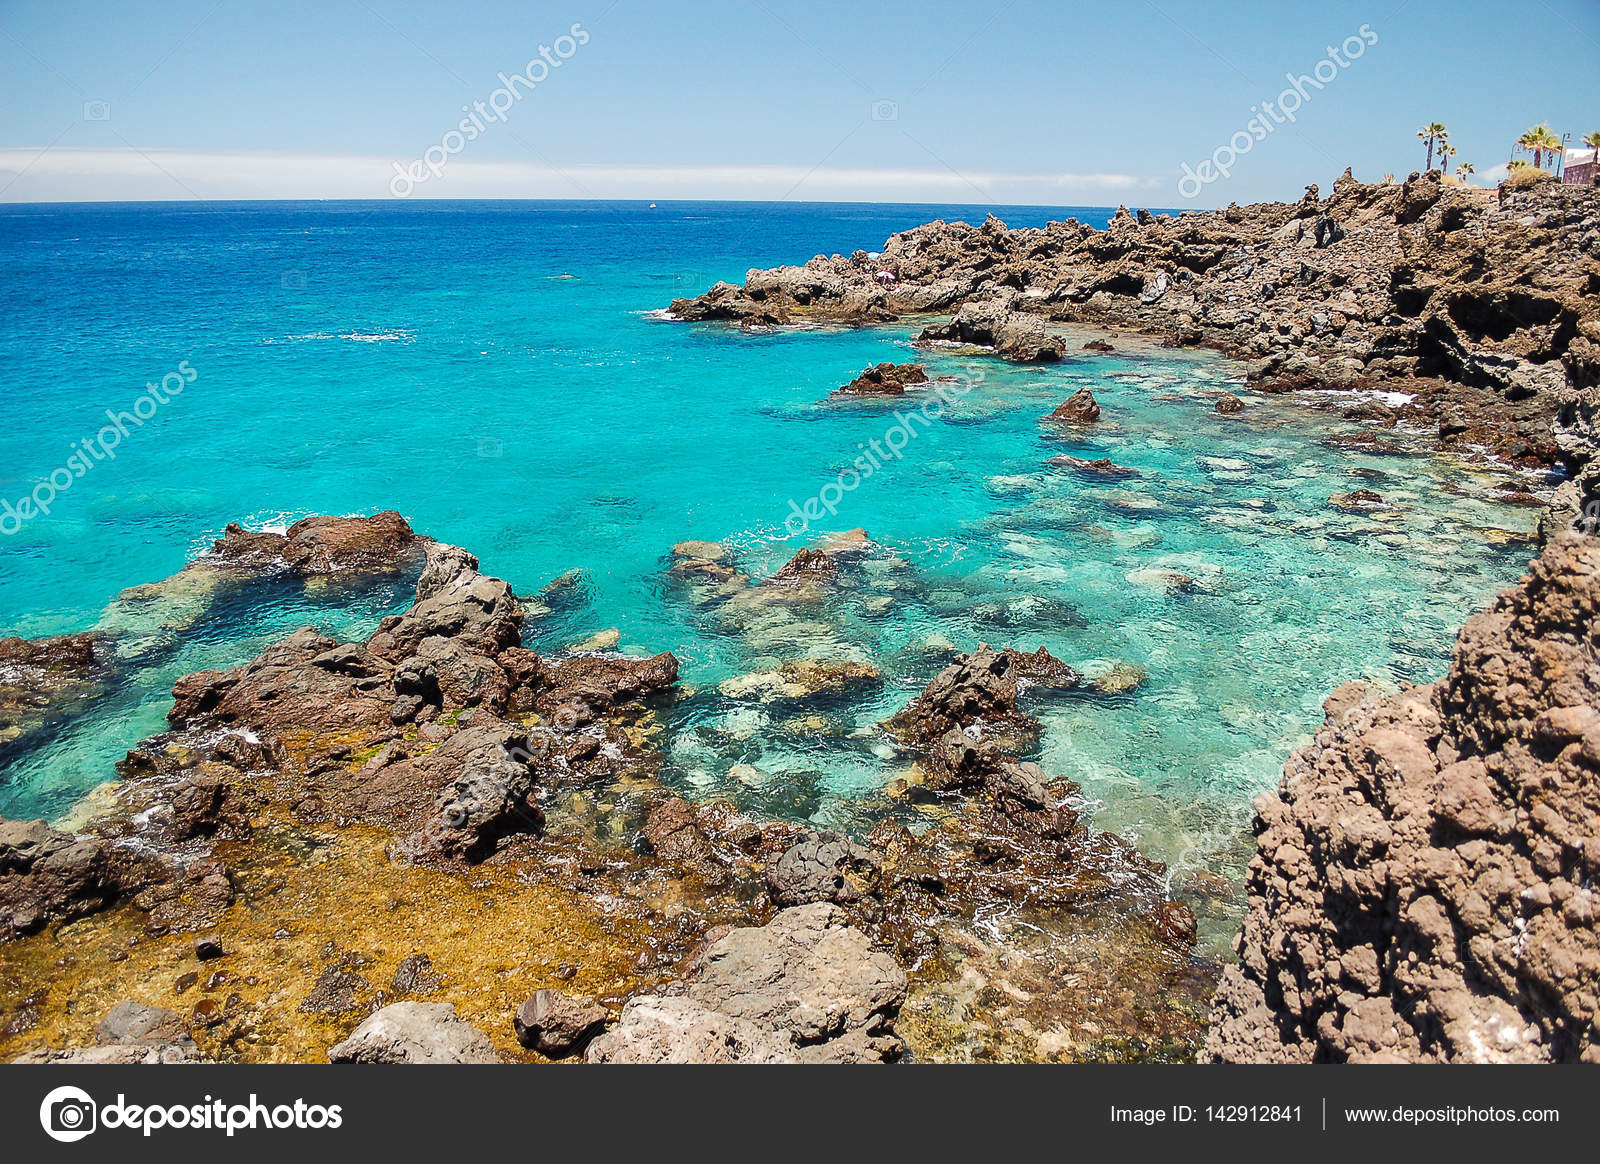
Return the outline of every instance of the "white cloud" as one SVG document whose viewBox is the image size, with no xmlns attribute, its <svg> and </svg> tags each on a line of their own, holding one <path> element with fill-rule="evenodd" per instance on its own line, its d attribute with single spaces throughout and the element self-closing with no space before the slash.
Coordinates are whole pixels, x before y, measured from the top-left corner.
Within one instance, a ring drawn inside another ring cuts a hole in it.
<svg viewBox="0 0 1600 1164">
<path fill-rule="evenodd" d="M 586 198 L 707 198 L 851 200 L 892 199 L 958 202 L 974 197 L 1004 201 L 1097 194 L 1152 188 L 1157 178 L 1121 173 L 1067 173 L 957 172 L 946 169 L 858 169 L 772 165 L 687 165 L 665 166 L 590 164 L 555 166 L 521 162 L 476 161 L 465 154 L 449 157 L 439 173 L 414 186 L 412 198 Z M 410 166 L 413 160 L 364 156 L 326 156 L 255 152 L 207 152 L 123 149 L 8 149 L 0 150 L 0 201 L 390 198 L 397 165 Z"/>
</svg>

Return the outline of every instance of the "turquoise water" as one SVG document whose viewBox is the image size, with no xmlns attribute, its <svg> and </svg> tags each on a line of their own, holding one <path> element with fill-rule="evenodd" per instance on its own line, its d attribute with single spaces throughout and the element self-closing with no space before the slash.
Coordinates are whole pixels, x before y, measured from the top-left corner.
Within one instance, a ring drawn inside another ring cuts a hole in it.
<svg viewBox="0 0 1600 1164">
<path fill-rule="evenodd" d="M 106 702 L 37 748 L 0 759 L 0 814 L 58 814 L 103 780 L 130 744 L 162 727 L 172 680 L 187 670 L 241 661 L 296 624 L 356 635 L 405 602 L 403 585 L 311 594 L 287 582 L 139 614 L 106 608 L 122 588 L 171 576 L 233 520 L 270 525 L 312 513 L 400 509 L 420 531 L 467 547 L 526 595 L 568 570 L 584 571 L 580 596 L 533 629 L 536 647 L 550 650 L 614 627 L 625 650 L 676 652 L 690 693 L 668 722 L 669 779 L 688 790 L 821 821 L 850 823 L 857 800 L 907 767 L 873 725 L 912 696 L 956 647 L 1039 644 L 1094 673 L 1121 659 L 1150 673 L 1137 693 L 1038 700 L 1046 767 L 1081 780 L 1100 818 L 1182 864 L 1203 865 L 1238 836 L 1253 796 L 1275 783 L 1284 755 L 1319 722 L 1322 697 L 1346 679 L 1428 680 L 1443 672 L 1459 624 L 1526 564 L 1530 550 L 1488 530 L 1528 531 L 1535 513 L 1491 500 L 1500 478 L 1450 462 L 1358 456 L 1323 446 L 1326 433 L 1352 427 L 1288 401 L 1253 400 L 1244 420 L 1217 418 L 1205 393 L 1238 386 L 1238 368 L 1212 355 L 1147 349 L 1024 369 L 956 350 L 916 356 L 965 390 L 888 465 L 845 495 L 819 530 L 864 527 L 882 547 L 852 589 L 819 611 L 741 613 L 702 604 L 665 574 L 671 545 L 686 538 L 722 540 L 758 576 L 813 539 L 784 522 L 894 424 L 893 409 L 818 403 L 871 361 L 912 359 L 915 325 L 753 334 L 663 321 L 656 308 L 754 266 L 879 246 L 889 233 L 936 217 L 981 219 L 986 208 L 700 204 L 330 204 L 0 207 L 0 357 L 11 388 L 0 400 L 0 499 L 15 502 L 68 460 L 74 446 L 185 361 L 196 378 L 56 498 L 51 512 L 0 536 L 0 633 L 30 636 L 120 625 L 126 657 L 119 685 Z M 871 660 L 885 671 L 885 688 L 860 699 L 797 707 L 719 693 L 722 682 L 806 654 Z M 1087 383 L 1106 412 L 1082 441 L 1064 441 L 1038 418 Z M 1105 483 L 1046 466 L 1060 452 L 1133 466 L 1141 476 Z M 1381 513 L 1343 514 L 1327 497 L 1365 485 L 1397 506 Z M 998 209 L 1013 226 L 1074 214 L 1100 225 L 1109 211 Z M 1179 570 L 1196 584 L 1174 592 L 1161 571 Z"/>
</svg>

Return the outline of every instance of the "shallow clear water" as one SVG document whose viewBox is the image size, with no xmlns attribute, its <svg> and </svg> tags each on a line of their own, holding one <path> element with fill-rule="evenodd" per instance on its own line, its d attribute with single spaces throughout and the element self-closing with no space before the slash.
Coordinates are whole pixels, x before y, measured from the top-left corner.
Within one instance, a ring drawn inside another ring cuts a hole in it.
<svg viewBox="0 0 1600 1164">
<path fill-rule="evenodd" d="M 170 576 L 233 519 L 264 524 L 310 513 L 400 509 L 420 531 L 467 547 L 525 595 L 572 568 L 585 571 L 580 595 L 533 631 L 545 650 L 615 626 L 626 650 L 676 652 L 692 695 L 670 718 L 670 778 L 687 789 L 824 821 L 849 822 L 853 800 L 905 768 L 873 726 L 917 691 L 957 647 L 1039 644 L 1092 672 L 1123 659 L 1151 678 L 1133 695 L 1040 698 L 1045 767 L 1080 780 L 1104 822 L 1187 866 L 1236 839 L 1254 795 L 1274 784 L 1285 754 L 1321 721 L 1320 700 L 1346 679 L 1428 680 L 1443 672 L 1455 632 L 1470 612 L 1517 576 L 1530 550 L 1484 530 L 1530 530 L 1534 512 L 1491 501 L 1492 477 L 1454 463 L 1335 452 L 1320 438 L 1348 426 L 1291 402 L 1253 399 L 1244 419 L 1217 418 L 1205 393 L 1237 385 L 1237 367 L 1211 355 L 1146 349 L 1028 369 L 950 350 L 916 356 L 966 389 L 893 460 L 846 495 L 818 530 L 864 527 L 882 547 L 856 588 L 822 610 L 733 618 L 668 579 L 666 554 L 683 538 L 722 540 L 754 575 L 773 570 L 814 536 L 784 522 L 896 423 L 893 408 L 818 404 L 870 361 L 912 359 L 914 326 L 753 334 L 662 321 L 653 310 L 753 266 L 878 246 L 889 233 L 939 216 L 981 219 L 982 208 L 693 204 L 336 204 L 0 208 L 0 360 L 12 389 L 0 398 L 0 498 L 15 501 L 66 460 L 73 445 L 185 360 L 199 377 L 58 497 L 52 512 L 0 537 L 0 633 L 36 636 L 128 621 L 106 605 L 125 587 Z M 304 622 L 353 637 L 405 602 L 403 585 L 329 596 L 282 583 L 211 606 L 198 597 L 127 634 L 125 679 L 107 703 L 0 773 L 0 814 L 57 814 L 105 778 L 131 743 L 161 728 L 176 675 L 240 660 Z M 886 671 L 885 689 L 859 700 L 797 708 L 719 695 L 718 683 L 807 653 L 871 659 Z M 1038 419 L 1084 383 L 1093 386 L 1105 415 L 1081 440 L 1064 440 Z M 1103 483 L 1044 465 L 1060 452 L 1137 467 L 1141 476 Z M 1398 509 L 1357 516 L 1329 506 L 1330 493 L 1375 488 Z M 999 211 L 1015 226 L 1073 214 L 1103 224 L 1108 211 Z M 1191 592 L 1170 592 L 1159 570 L 1193 577 Z"/>
</svg>

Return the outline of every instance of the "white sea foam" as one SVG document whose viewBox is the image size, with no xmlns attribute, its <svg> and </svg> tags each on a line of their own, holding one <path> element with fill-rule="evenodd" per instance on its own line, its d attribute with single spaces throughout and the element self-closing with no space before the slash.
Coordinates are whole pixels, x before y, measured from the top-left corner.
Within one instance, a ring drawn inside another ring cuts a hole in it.
<svg viewBox="0 0 1600 1164">
<path fill-rule="evenodd" d="M 409 344 L 415 341 L 416 332 L 406 329 L 397 329 L 388 331 L 370 332 L 355 331 L 343 332 L 317 332 L 265 338 L 260 342 L 264 344 L 295 343 L 336 340 L 365 343 L 396 342 Z"/>
</svg>

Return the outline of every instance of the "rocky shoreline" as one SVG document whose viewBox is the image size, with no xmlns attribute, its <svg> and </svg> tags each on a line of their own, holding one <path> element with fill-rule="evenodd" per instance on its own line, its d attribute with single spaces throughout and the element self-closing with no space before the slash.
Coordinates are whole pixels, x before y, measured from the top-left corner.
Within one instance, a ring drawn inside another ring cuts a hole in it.
<svg viewBox="0 0 1600 1164">
<path fill-rule="evenodd" d="M 1542 184 L 1490 193 L 1445 183 L 1440 173 L 1412 174 L 1403 185 L 1362 186 L 1347 170 L 1326 200 L 1311 186 L 1302 201 L 1169 216 L 1121 210 L 1104 233 L 1070 221 L 1033 231 L 937 222 L 890 238 L 880 255 L 830 256 L 750 276 L 670 307 L 677 318 L 767 326 L 811 318 L 849 325 L 955 308 L 954 321 L 923 330 L 921 340 L 978 344 L 1009 360 L 1060 360 L 1046 323 L 1086 323 L 1158 336 L 1172 345 L 1203 345 L 1248 361 L 1248 380 L 1258 391 L 1303 393 L 1370 427 L 1363 448 L 1399 451 L 1380 429 L 1411 431 L 1456 454 L 1483 455 L 1564 478 L 1540 522 L 1544 549 L 1526 578 L 1462 631 L 1447 678 L 1389 696 L 1348 686 L 1328 698 L 1326 728 L 1287 761 L 1281 793 L 1258 800 L 1246 921 L 1217 997 L 1204 1057 L 1224 1061 L 1600 1061 L 1600 931 L 1594 894 L 1600 719 L 1594 674 L 1597 492 L 1595 409 L 1600 380 L 1600 189 Z M 1092 425 L 1100 408 L 1087 392 L 1060 407 L 1052 420 Z M 1383 503 L 1375 491 L 1341 495 L 1347 508 Z M 1116 465 L 1068 462 L 1074 473 L 1115 473 Z M 1218 402 L 1218 412 L 1237 416 L 1245 407 L 1235 396 Z M 874 288 L 870 273 L 884 268 L 896 279 Z"/>
<path fill-rule="evenodd" d="M 1296 394 L 1368 425 L 1359 436 L 1379 452 L 1396 434 L 1562 476 L 1530 577 L 1464 630 L 1446 679 L 1390 695 L 1342 687 L 1315 742 L 1289 758 L 1280 795 L 1261 799 L 1237 966 L 1197 954 L 1195 913 L 1172 898 L 1163 868 L 1078 817 L 1076 789 L 1030 762 L 1040 727 L 1029 706 L 1057 691 L 1126 698 L 1145 678 L 1131 661 L 1088 679 L 1071 662 L 1009 642 L 945 657 L 938 675 L 882 728 L 915 767 L 865 804 L 859 832 L 821 831 L 723 801 L 689 802 L 662 781 L 662 716 L 687 699 L 672 653 L 622 654 L 613 635 L 541 655 L 523 643 L 567 583 L 524 600 L 466 550 L 417 535 L 399 515 L 307 519 L 278 534 L 230 527 L 211 553 L 168 582 L 123 597 L 137 605 L 270 575 L 322 586 L 414 577 L 414 602 L 356 643 L 301 629 L 243 665 L 179 679 L 166 732 L 130 751 L 113 796 L 71 833 L 37 822 L 0 822 L 0 1055 L 31 1062 L 341 1061 L 842 1062 L 1009 1060 L 1563 1060 L 1595 1058 L 1594 782 L 1600 751 L 1592 627 L 1600 563 L 1584 509 L 1596 501 L 1592 399 L 1600 374 L 1600 193 L 1570 186 L 1490 196 L 1417 174 L 1400 186 L 1363 186 L 1345 173 L 1330 197 L 1178 216 L 1120 213 L 1105 232 L 1068 221 L 1037 230 L 936 223 L 892 237 L 882 251 L 763 271 L 670 306 L 677 319 L 764 328 L 818 322 L 851 327 L 927 315 L 916 343 L 958 345 L 1024 364 L 1098 357 L 1126 341 L 1066 345 L 1064 324 L 1214 348 L 1247 361 L 1252 389 Z M 663 557 L 663 579 L 742 635 L 816 616 L 833 592 L 905 568 L 856 530 L 804 548 L 770 577 L 758 577 L 715 542 L 683 542 Z M 0 642 L 0 747 L 44 728 L 98 691 L 100 638 Z M 723 697 L 800 710 L 883 686 L 875 666 L 847 655 L 791 659 L 723 684 Z M 921 366 L 879 364 L 837 391 L 835 399 L 898 398 L 928 383 Z M 1048 418 L 1070 428 L 1097 424 L 1101 407 L 1086 388 Z M 1128 476 L 1128 467 L 1064 455 L 1056 467 L 1094 480 Z M 1378 506 L 1381 496 L 1358 488 L 1334 504 Z M 1248 407 L 1229 394 L 1216 411 L 1248 420 Z"/>
<path fill-rule="evenodd" d="M 1414 174 L 1403 184 L 1365 185 L 1345 171 L 1325 199 L 1313 185 L 1300 203 L 1269 203 L 1178 215 L 1118 212 L 1106 231 L 1070 219 L 1035 229 L 1009 229 L 993 216 L 979 226 L 938 221 L 890 237 L 880 252 L 815 257 L 804 265 L 750 271 L 743 286 L 721 282 L 697 298 L 673 300 L 668 310 L 675 319 L 762 328 L 807 323 L 862 327 L 939 312 L 953 317 L 923 328 L 917 342 L 971 344 L 1013 361 L 1060 360 L 1068 353 L 1050 325 L 1081 324 L 1151 336 L 1173 345 L 1209 347 L 1246 362 L 1249 383 L 1262 392 L 1320 391 L 1314 400 L 1373 426 L 1423 432 L 1447 450 L 1490 453 L 1514 464 L 1545 468 L 1587 462 L 1587 442 L 1565 439 L 1578 418 L 1569 390 L 1600 377 L 1600 332 L 1594 264 L 1600 252 L 1600 195 L 1593 187 L 1545 185 L 1495 193 L 1443 182 L 1440 173 Z"/>
<path fill-rule="evenodd" d="M 1329 696 L 1326 723 L 1313 744 L 1289 757 L 1280 794 L 1258 802 L 1258 852 L 1250 870 L 1250 907 L 1239 943 L 1241 962 L 1224 973 L 1205 1054 L 1214 1060 L 1266 1062 L 1599 1062 L 1600 904 L 1593 887 L 1600 866 L 1595 789 L 1600 766 L 1600 678 L 1594 665 L 1600 581 L 1600 541 L 1568 532 L 1548 546 L 1523 582 L 1466 624 L 1446 678 L 1385 697 L 1352 683 Z"/>
<path fill-rule="evenodd" d="M 1015 757 L 1039 728 L 1018 700 L 1028 687 L 1077 688 L 1084 677 L 1047 653 L 983 649 L 954 659 L 889 727 L 920 760 L 921 783 L 880 798 L 873 829 L 858 839 L 752 815 L 723 802 L 687 803 L 659 782 L 658 713 L 679 696 L 674 656 L 632 657 L 607 648 L 543 657 L 521 645 L 529 612 L 505 582 L 482 575 L 470 553 L 417 536 L 391 513 L 368 519 L 311 519 L 278 536 L 231 528 L 210 557 L 233 568 L 345 578 L 412 569 L 417 601 L 361 642 L 341 643 L 302 629 L 242 667 L 188 675 L 175 684 L 169 731 L 129 752 L 112 805 L 72 835 L 37 822 L 0 825 L 0 962 L 6 1051 L 33 1062 L 323 1059 L 356 1063 L 587 1058 L 596 1062 L 877 1062 L 891 1059 L 1188 1058 L 1197 1052 L 1216 964 L 1194 956 L 1195 916 L 1167 898 L 1160 867 L 1078 821 L 1072 786 Z M 758 584 L 728 568 L 721 547 L 685 542 L 669 560 L 700 585 L 748 585 L 767 604 L 809 605 L 872 544 L 860 534 L 825 540 Z M 816 663 L 777 676 L 791 700 L 860 683 L 851 666 Z M 136 1037 L 117 1016 L 142 1015 Z M 552 919 L 530 936 L 528 915 Z"/>
</svg>

